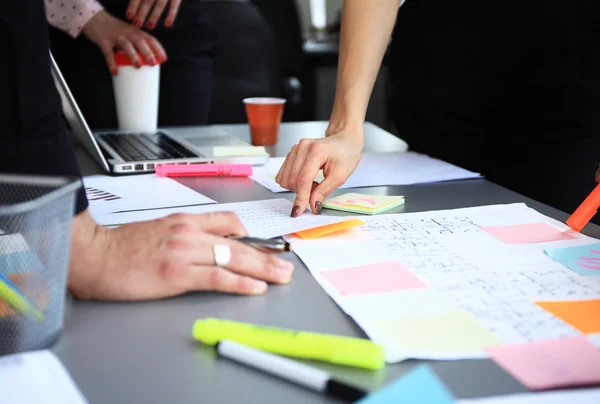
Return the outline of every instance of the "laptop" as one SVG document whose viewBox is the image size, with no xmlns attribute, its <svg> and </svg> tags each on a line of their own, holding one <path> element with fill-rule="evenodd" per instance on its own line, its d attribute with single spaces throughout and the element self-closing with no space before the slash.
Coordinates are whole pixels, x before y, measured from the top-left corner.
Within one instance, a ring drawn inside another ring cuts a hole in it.
<svg viewBox="0 0 600 404">
<path fill-rule="evenodd" d="M 160 128 L 155 132 L 149 133 L 114 131 L 91 132 L 54 58 L 50 54 L 53 77 L 62 101 L 63 112 L 71 129 L 80 142 L 106 172 L 116 174 L 150 173 L 154 171 L 157 165 L 166 164 L 246 164 L 261 165 L 266 163 L 270 156 L 266 154 L 247 156 L 214 156 L 214 148 L 225 146 L 242 147 L 251 145 L 214 126 L 201 126 L 170 128 Z"/>
</svg>

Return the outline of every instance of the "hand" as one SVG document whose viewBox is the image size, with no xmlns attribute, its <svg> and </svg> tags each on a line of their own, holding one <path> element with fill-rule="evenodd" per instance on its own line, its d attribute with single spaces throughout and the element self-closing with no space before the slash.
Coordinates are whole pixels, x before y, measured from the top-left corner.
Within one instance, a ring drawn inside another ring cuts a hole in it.
<svg viewBox="0 0 600 404">
<path fill-rule="evenodd" d="M 171 27 L 178 13 L 181 2 L 181 0 L 130 0 L 125 17 L 130 21 L 134 21 L 133 23 L 137 28 L 141 28 L 148 17 L 146 28 L 150 30 L 155 28 L 159 19 L 163 13 L 168 3 L 169 5 L 168 11 L 163 23 L 167 27 Z"/>
<path fill-rule="evenodd" d="M 319 214 L 323 203 L 329 195 L 333 191 L 344 183 L 356 168 L 360 160 L 363 143 L 362 128 L 357 136 L 358 131 L 337 133 L 321 139 L 303 139 L 296 145 L 292 147 L 276 177 L 276 182 L 282 187 L 293 191 L 297 194 L 291 216 L 295 217 L 303 213 L 309 204 L 314 214 Z M 314 181 L 320 169 L 323 169 L 324 180 L 320 184 Z"/>
<path fill-rule="evenodd" d="M 118 74 L 118 68 L 115 62 L 113 51 L 116 47 L 126 52 L 127 56 L 136 67 L 140 67 L 143 61 L 139 60 L 138 51 L 142 54 L 147 63 L 153 65 L 166 61 L 167 57 L 166 53 L 159 41 L 151 35 L 125 22 L 118 19 L 102 10 L 89 20 L 83 28 L 83 34 L 100 48 L 104 56 L 109 69 L 113 75 Z"/>
<path fill-rule="evenodd" d="M 86 210 L 78 215 L 74 222 L 70 272 L 69 277 L 69 288 L 76 297 L 100 300 L 140 300 L 170 297 L 192 291 L 207 290 L 249 295 L 263 293 L 267 288 L 267 282 L 286 283 L 290 281 L 293 269 L 292 264 L 273 255 L 267 254 L 224 236 L 243 236 L 247 233 L 234 213 L 217 213 L 198 215 L 178 214 L 157 220 L 128 224 L 115 229 L 107 229 L 96 224 Z M 232 251 L 230 263 L 226 268 L 216 267 L 213 246 L 219 244 L 228 245 Z"/>
</svg>

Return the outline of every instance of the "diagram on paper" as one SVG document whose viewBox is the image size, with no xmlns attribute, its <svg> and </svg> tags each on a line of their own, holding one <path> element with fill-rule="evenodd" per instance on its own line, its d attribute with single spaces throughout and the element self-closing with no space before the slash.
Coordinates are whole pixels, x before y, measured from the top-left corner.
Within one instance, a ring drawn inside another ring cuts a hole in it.
<svg viewBox="0 0 600 404">
<path fill-rule="evenodd" d="M 485 357 L 485 348 L 498 345 L 581 335 L 574 323 L 544 308 L 535 302 L 593 301 L 600 298 L 600 277 L 582 276 L 550 258 L 544 251 L 545 246 L 562 247 L 589 244 L 593 239 L 569 231 L 567 227 L 521 204 L 515 204 L 444 211 L 380 216 L 366 219 L 366 225 L 358 228 L 359 236 L 351 239 L 323 240 L 316 242 L 299 241 L 294 243 L 294 249 L 323 287 L 345 312 L 352 316 L 371 338 L 385 345 L 388 362 L 409 358 L 452 359 Z"/>
</svg>

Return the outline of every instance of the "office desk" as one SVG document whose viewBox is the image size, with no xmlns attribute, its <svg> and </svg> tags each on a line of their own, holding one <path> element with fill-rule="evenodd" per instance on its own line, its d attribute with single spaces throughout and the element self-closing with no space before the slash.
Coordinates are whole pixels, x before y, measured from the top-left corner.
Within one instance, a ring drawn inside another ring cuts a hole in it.
<svg viewBox="0 0 600 404">
<path fill-rule="evenodd" d="M 106 303 L 75 301 L 70 303 L 64 335 L 54 350 L 64 362 L 82 391 L 91 403 L 315 403 L 333 402 L 328 398 L 232 362 L 216 358 L 212 349 L 195 343 L 190 336 L 194 319 L 211 316 L 267 325 L 352 336 L 364 336 L 361 330 L 336 306 L 293 253 L 286 256 L 296 267 L 293 282 L 284 286 L 271 286 L 264 296 L 244 297 L 207 293 L 194 293 L 166 300 L 140 303 Z M 565 221 L 567 215 L 484 180 L 483 179 L 410 186 L 368 188 L 369 193 L 406 195 L 406 206 L 395 211 L 413 212 L 502 203 L 524 202 L 544 214 Z M 462 398 L 521 392 L 525 389 L 490 360 L 448 362 L 432 362 L 432 366 L 457 397 Z M 292 200 L 293 194 L 274 194 L 248 179 L 225 178 L 208 178 L 200 180 L 187 179 L 182 182 L 221 203 L 284 197 Z M 383 370 L 373 372 L 318 363 L 313 365 L 330 371 L 338 378 L 369 390 L 378 388 L 401 375 L 413 366 L 416 360 L 387 366 Z M 285 124 L 281 134 L 280 144 L 271 150 L 277 155 L 283 155 L 302 136 L 318 136 L 325 123 Z M 366 128 L 367 149 L 380 150 L 390 147 L 402 150 L 405 145 L 390 135 Z M 98 173 L 99 169 L 81 148 L 78 155 L 84 174 Z M 244 124 L 223 127 L 243 139 L 248 139 L 248 129 Z M 588 235 L 600 238 L 600 226 L 589 225 L 585 230 Z"/>
</svg>

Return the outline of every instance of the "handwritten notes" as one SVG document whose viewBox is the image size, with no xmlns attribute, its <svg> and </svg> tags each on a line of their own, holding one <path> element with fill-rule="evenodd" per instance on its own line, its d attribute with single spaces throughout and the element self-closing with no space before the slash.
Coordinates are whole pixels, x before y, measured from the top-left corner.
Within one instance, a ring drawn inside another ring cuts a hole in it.
<svg viewBox="0 0 600 404">
<path fill-rule="evenodd" d="M 552 314 L 581 332 L 587 334 L 600 333 L 600 298 L 593 300 L 558 301 L 550 302 L 536 302 L 536 304 Z"/>
<path fill-rule="evenodd" d="M 548 232 L 563 237 L 563 232 L 575 238 L 559 242 L 554 245 L 569 246 L 598 242 L 582 234 L 569 232 L 567 225 L 544 216 L 523 204 L 511 204 L 440 211 L 362 216 L 365 225 L 353 228 L 353 238 L 324 237 L 317 241 L 296 240 L 294 250 L 318 281 L 344 312 L 353 318 L 373 340 L 385 346 L 387 363 L 402 361 L 408 358 L 446 360 L 489 357 L 484 348 L 500 344 L 511 344 L 580 335 L 584 332 L 596 332 L 599 337 L 593 341 L 593 335 L 586 336 L 600 347 L 600 315 L 600 304 L 583 308 L 580 303 L 565 303 L 564 300 L 600 299 L 600 277 L 577 275 L 547 257 L 543 250 L 552 243 L 506 244 L 480 229 L 503 226 L 519 229 L 524 224 L 532 224 L 534 229 L 543 228 L 542 239 L 547 239 Z M 343 294 L 323 275 L 327 272 L 391 261 L 398 261 L 428 287 L 367 294 Z M 541 308 L 536 302 L 554 301 L 567 313 L 559 313 L 547 307 Z M 537 241 L 541 238 L 528 237 L 525 241 Z M 577 306 L 564 308 L 564 304 Z"/>
<path fill-rule="evenodd" d="M 454 403 L 454 398 L 452 394 L 440 380 L 432 369 L 426 365 L 421 365 L 409 371 L 406 375 L 405 375 L 376 392 L 359 401 L 358 404 L 382 404 L 395 403 L 418 404 L 434 403 L 439 404 L 450 404 Z"/>
<path fill-rule="evenodd" d="M 326 200 L 323 205 L 324 208 L 363 214 L 378 214 L 389 210 L 401 205 L 403 205 L 405 200 L 403 196 L 372 195 L 353 193 L 347 193 L 336 197 Z"/>
<path fill-rule="evenodd" d="M 105 226 L 113 226 L 162 218 L 177 213 L 200 214 L 214 212 L 235 212 L 246 229 L 249 235 L 253 237 L 271 238 L 294 233 L 305 230 L 347 220 L 343 217 L 315 215 L 308 211 L 295 218 L 291 218 L 290 213 L 293 203 L 286 199 L 273 199 L 268 200 L 198 206 L 164 209 L 158 209 L 110 214 L 101 217 L 98 223 Z"/>
<path fill-rule="evenodd" d="M 600 351 L 584 336 L 572 337 L 493 347 L 487 350 L 493 360 L 531 390 L 542 390 L 561 387 L 590 385 L 600 383 Z"/>
<path fill-rule="evenodd" d="M 488 347 L 498 345 L 502 343 L 499 339 L 467 312 L 463 310 L 454 310 L 454 311 L 424 316 L 381 320 L 380 324 L 387 333 L 395 338 L 401 348 L 411 351 L 444 352 L 461 352 L 480 351 Z"/>
<path fill-rule="evenodd" d="M 357 295 L 390 292 L 408 289 L 416 289 L 427 287 L 422 281 L 409 271 L 399 261 L 392 261 L 363 266 L 322 272 L 323 277 L 342 295 Z"/>
<path fill-rule="evenodd" d="M 596 243 L 587 245 L 563 248 L 546 248 L 545 251 L 548 256 L 555 261 L 560 263 L 577 273 L 584 276 L 593 276 L 600 275 L 600 244 Z"/>
<path fill-rule="evenodd" d="M 350 229 L 354 227 L 360 226 L 366 224 L 358 219 L 350 219 L 334 223 L 308 229 L 294 233 L 299 237 L 305 239 L 316 239 L 334 233 L 339 232 Z"/>
<path fill-rule="evenodd" d="M 506 244 L 527 244 L 575 239 L 575 237 L 565 232 L 563 232 L 545 223 L 533 223 L 531 224 L 523 224 L 507 226 L 497 226 L 481 227 L 481 229 Z"/>
</svg>

